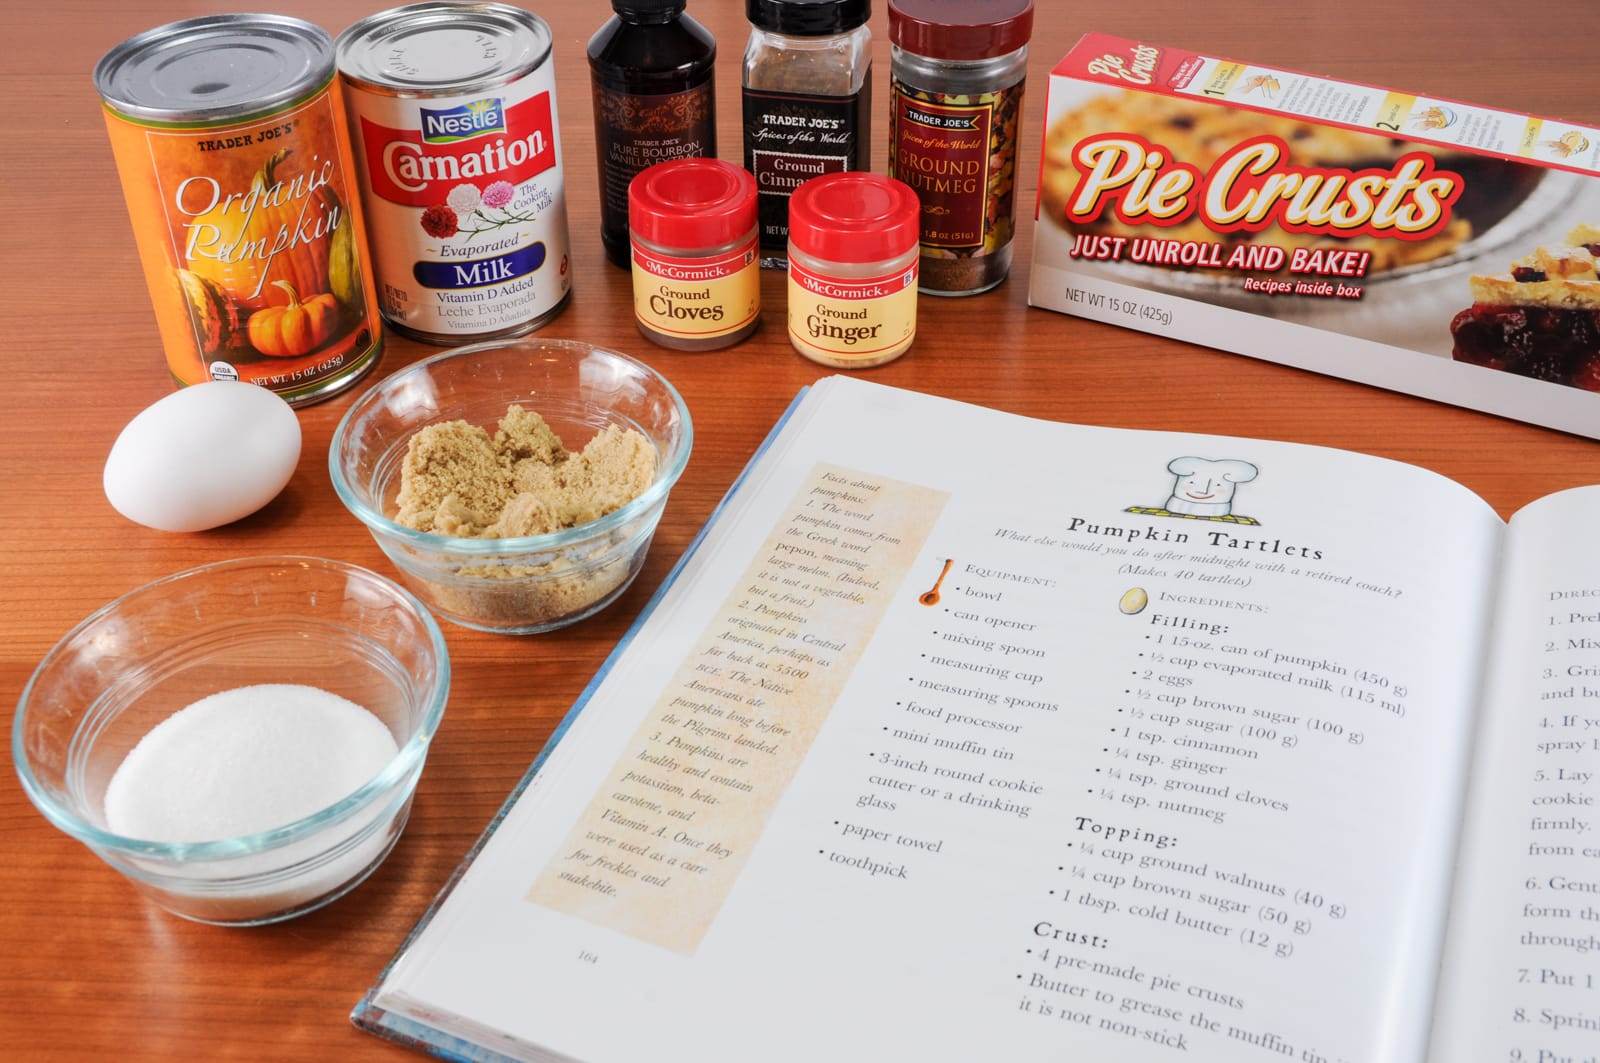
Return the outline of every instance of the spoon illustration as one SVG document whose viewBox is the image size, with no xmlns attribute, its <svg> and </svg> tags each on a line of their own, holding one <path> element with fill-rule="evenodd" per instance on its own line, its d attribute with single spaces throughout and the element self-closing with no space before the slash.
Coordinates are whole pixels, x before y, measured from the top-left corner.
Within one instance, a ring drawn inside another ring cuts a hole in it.
<svg viewBox="0 0 1600 1063">
<path fill-rule="evenodd" d="M 953 564 L 953 559 L 946 559 L 939 577 L 934 586 L 920 596 L 918 600 L 921 605 L 931 607 L 937 605 L 941 599 L 940 589 Z"/>
</svg>

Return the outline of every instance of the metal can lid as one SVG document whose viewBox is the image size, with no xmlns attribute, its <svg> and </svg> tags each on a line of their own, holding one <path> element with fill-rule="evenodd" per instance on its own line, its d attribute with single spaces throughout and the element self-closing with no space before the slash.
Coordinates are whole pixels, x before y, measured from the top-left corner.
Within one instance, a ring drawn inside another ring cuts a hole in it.
<svg viewBox="0 0 1600 1063">
<path fill-rule="evenodd" d="M 306 21 L 281 15 L 236 14 L 199 17 L 173 22 L 131 37 L 106 53 L 96 65 L 93 76 L 99 94 L 114 110 L 130 117 L 157 122 L 217 122 L 268 113 L 298 99 L 327 81 L 333 73 L 333 44 L 328 32 Z"/>
<path fill-rule="evenodd" d="M 388 95 L 425 97 L 468 94 L 512 82 L 542 65 L 551 53 L 552 35 L 546 23 L 531 12 L 503 3 L 422 2 L 386 10 L 357 21 L 338 36 L 336 47 L 338 68 L 345 78 Z"/>
</svg>

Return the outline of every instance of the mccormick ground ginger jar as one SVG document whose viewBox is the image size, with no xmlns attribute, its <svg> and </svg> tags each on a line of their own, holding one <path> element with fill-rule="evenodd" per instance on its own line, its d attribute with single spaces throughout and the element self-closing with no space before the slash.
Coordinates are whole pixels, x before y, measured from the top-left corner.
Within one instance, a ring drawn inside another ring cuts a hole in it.
<svg viewBox="0 0 1600 1063">
<path fill-rule="evenodd" d="M 526 10 L 499 3 L 427 2 L 383 11 L 356 22 L 339 35 L 336 54 L 356 148 L 384 318 L 398 331 L 426 342 L 450 344 L 515 335 L 541 327 L 566 307 L 571 291 L 568 226 L 549 27 Z"/>
<path fill-rule="evenodd" d="M 815 178 L 801 185 L 790 199 L 788 259 L 788 331 L 793 346 L 800 354 L 829 367 L 848 369 L 878 366 L 902 356 L 914 342 L 917 320 L 921 208 L 915 192 L 901 181 L 872 173 L 850 172 Z"/>
<path fill-rule="evenodd" d="M 636 176 L 628 189 L 635 315 L 639 331 L 654 343 L 677 350 L 706 351 L 730 346 L 750 336 L 760 324 L 760 268 L 757 255 L 758 194 L 755 179 L 743 168 L 715 159 L 693 158 L 657 164 Z"/>
<path fill-rule="evenodd" d="M 333 42 L 321 28 L 294 18 L 255 14 L 209 16 L 172 23 L 129 38 L 100 59 L 94 74 L 170 372 L 180 386 L 215 380 L 240 380 L 265 386 L 295 405 L 317 401 L 347 388 L 377 363 L 383 338 L 350 150 L 334 75 Z"/>
</svg>

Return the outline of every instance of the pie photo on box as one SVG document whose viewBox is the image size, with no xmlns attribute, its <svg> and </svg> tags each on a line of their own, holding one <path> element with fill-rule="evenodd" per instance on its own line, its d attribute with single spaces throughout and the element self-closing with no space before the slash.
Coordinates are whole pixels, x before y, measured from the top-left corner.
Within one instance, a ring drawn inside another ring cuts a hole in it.
<svg viewBox="0 0 1600 1063">
<path fill-rule="evenodd" d="M 1436 261 L 1457 252 L 1471 239 L 1507 216 L 1543 178 L 1542 171 L 1482 155 L 1227 106 L 1131 91 L 1101 94 L 1060 115 L 1046 133 L 1040 191 L 1043 211 L 1065 229 L 1114 236 L 1223 241 L 1230 247 L 1247 242 L 1272 243 L 1290 250 L 1300 247 L 1334 247 L 1371 253 L 1370 273 L 1378 273 Z M 1276 136 L 1288 146 L 1288 164 L 1354 170 L 1391 167 L 1403 156 L 1420 152 L 1433 156 L 1438 166 L 1462 175 L 1464 188 L 1449 224 L 1425 240 L 1380 239 L 1370 236 L 1345 237 L 1291 233 L 1275 227 L 1258 234 L 1217 234 L 1196 217 L 1176 225 L 1160 227 L 1129 226 L 1108 213 L 1090 224 L 1069 220 L 1066 212 L 1080 177 L 1071 160 L 1078 146 L 1085 138 L 1109 132 L 1131 133 L 1170 151 L 1175 159 L 1206 171 L 1227 151 L 1250 137 Z"/>
<path fill-rule="evenodd" d="M 1568 236 L 1569 246 L 1553 250 L 1541 248 L 1513 262 L 1508 274 L 1470 277 L 1473 305 L 1460 312 L 1451 323 L 1455 360 L 1592 391 L 1600 391 L 1600 225 L 1581 225 Z"/>
</svg>

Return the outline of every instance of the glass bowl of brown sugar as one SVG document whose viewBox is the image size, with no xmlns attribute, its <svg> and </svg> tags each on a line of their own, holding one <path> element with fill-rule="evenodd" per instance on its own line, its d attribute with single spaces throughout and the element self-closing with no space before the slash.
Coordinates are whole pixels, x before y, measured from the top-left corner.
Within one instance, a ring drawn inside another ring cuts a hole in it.
<svg viewBox="0 0 1600 1063">
<path fill-rule="evenodd" d="M 338 498 L 368 529 L 409 587 L 440 617 L 469 628 L 505 634 L 538 634 L 580 621 L 614 602 L 637 576 L 672 488 L 685 469 L 694 438 L 690 413 L 678 392 L 662 375 L 634 358 L 579 342 L 526 338 L 467 346 L 414 364 L 378 383 L 356 401 L 340 423 L 330 445 L 329 472 Z"/>
</svg>

